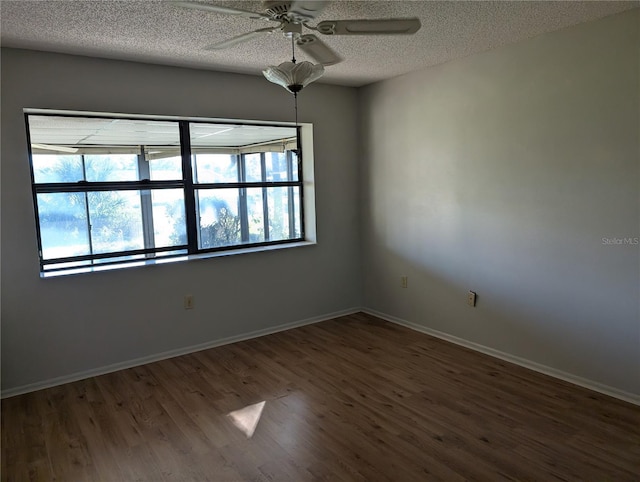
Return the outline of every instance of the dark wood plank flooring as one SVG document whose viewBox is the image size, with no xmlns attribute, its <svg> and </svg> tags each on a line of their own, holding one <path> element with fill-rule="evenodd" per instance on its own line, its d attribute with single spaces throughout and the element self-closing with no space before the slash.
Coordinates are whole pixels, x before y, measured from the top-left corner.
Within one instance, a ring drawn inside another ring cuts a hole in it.
<svg viewBox="0 0 640 482">
<path fill-rule="evenodd" d="M 2 481 L 304 481 L 523 480 L 640 481 L 640 407 L 602 395 L 365 315 L 358 314 L 2 400 Z"/>
</svg>

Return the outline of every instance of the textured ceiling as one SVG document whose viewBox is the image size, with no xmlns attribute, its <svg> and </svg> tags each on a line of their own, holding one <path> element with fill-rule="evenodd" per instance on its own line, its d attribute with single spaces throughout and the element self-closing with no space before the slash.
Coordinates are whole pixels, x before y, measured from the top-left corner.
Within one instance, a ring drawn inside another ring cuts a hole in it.
<svg viewBox="0 0 640 482">
<path fill-rule="evenodd" d="M 233 36 L 273 24 L 262 21 L 178 8 L 162 0 L 94 0 L 18 1 L 0 0 L 1 46 L 40 50 L 260 75 L 261 69 L 290 59 L 290 42 L 279 33 L 267 34 L 263 37 L 222 51 L 208 51 L 203 47 Z M 358 18 L 419 17 L 423 28 L 413 36 L 321 36 L 326 43 L 346 59 L 342 63 L 328 67 L 321 81 L 345 85 L 362 85 L 500 46 L 639 6 L 640 2 L 556 1 L 529 2 L 525 1 L 333 1 L 315 21 Z M 261 1 L 209 1 L 207 2 L 248 10 L 263 11 Z M 300 51 L 297 58 L 305 58 Z"/>
</svg>

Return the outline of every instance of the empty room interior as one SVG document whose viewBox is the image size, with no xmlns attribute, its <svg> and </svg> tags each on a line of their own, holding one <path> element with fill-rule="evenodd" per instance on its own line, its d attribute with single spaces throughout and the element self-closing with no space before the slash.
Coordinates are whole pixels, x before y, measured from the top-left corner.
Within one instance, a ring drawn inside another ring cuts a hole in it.
<svg viewBox="0 0 640 482">
<path fill-rule="evenodd" d="M 292 1 L 1 1 L 1 297 L 2 481 L 103 481 L 640 480 L 640 2 Z"/>
</svg>

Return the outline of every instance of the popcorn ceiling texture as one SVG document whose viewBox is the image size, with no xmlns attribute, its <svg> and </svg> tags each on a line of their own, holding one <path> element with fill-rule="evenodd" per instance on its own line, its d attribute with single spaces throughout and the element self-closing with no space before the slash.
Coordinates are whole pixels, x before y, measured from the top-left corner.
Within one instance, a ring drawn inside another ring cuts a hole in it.
<svg viewBox="0 0 640 482">
<path fill-rule="evenodd" d="M 206 51 L 205 46 L 239 34 L 276 23 L 178 8 L 162 0 L 136 0 L 118 1 L 106 0 L 12 1 L 0 0 L 1 46 L 30 49 L 260 75 L 261 69 L 291 59 L 291 43 L 279 33 L 267 34 L 261 38 L 220 51 Z M 322 82 L 359 86 L 473 54 L 544 33 L 639 7 L 640 2 L 590 1 L 517 1 L 503 2 L 481 1 L 333 1 L 315 21 L 362 18 L 419 17 L 422 23 L 421 31 L 411 36 L 318 36 L 345 58 L 344 62 L 327 68 Z M 214 1 L 207 2 L 254 11 L 264 11 L 260 1 Z M 304 60 L 304 54 L 298 50 L 296 57 Z"/>
</svg>

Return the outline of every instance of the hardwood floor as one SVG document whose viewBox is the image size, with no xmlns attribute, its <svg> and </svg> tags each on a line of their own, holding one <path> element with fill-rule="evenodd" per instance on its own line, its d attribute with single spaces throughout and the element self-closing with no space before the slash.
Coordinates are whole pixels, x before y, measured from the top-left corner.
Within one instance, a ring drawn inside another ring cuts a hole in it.
<svg viewBox="0 0 640 482">
<path fill-rule="evenodd" d="M 623 481 L 640 480 L 640 407 L 602 395 L 365 315 L 357 314 L 248 341 L 237 343 L 3 400 L 2 405 L 2 481 L 291 481 L 534 480 L 568 480 Z"/>
</svg>

